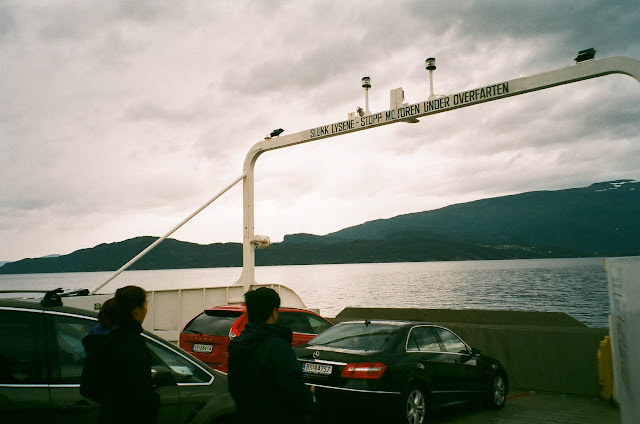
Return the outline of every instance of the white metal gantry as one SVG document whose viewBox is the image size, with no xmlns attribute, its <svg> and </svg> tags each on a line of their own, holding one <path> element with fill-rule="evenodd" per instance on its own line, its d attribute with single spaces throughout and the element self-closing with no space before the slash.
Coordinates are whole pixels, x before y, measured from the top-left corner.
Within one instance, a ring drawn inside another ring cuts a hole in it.
<svg viewBox="0 0 640 424">
<path fill-rule="evenodd" d="M 435 96 L 431 94 L 427 100 L 412 104 L 403 104 L 402 89 L 391 90 L 390 109 L 380 112 L 358 116 L 340 122 L 324 125 L 285 136 L 269 137 L 253 146 L 249 151 L 244 162 L 243 196 L 243 270 L 240 279 L 236 284 L 245 286 L 246 291 L 255 281 L 255 248 L 269 240 L 264 236 L 254 236 L 254 167 L 259 156 L 264 152 L 368 129 L 400 122 L 417 122 L 417 118 L 545 89 L 557 86 L 613 74 L 623 74 L 631 76 L 640 82 L 640 61 L 626 57 L 612 57 L 596 60 L 590 60 L 567 67 L 529 76 L 487 85 L 477 88 L 445 96 Z M 427 69 L 431 72 L 435 67 L 435 63 L 429 63 L 430 57 L 427 61 Z"/>
<path fill-rule="evenodd" d="M 243 269 L 239 280 L 231 286 L 154 291 L 150 293 L 149 314 L 144 327 L 172 341 L 176 341 L 180 330 L 188 320 L 204 308 L 226 303 L 241 303 L 244 292 L 259 284 L 255 282 L 255 249 L 268 246 L 268 237 L 254 235 L 254 167 L 259 156 L 264 152 L 401 122 L 418 122 L 418 118 L 566 84 L 613 74 L 625 74 L 640 82 L 640 61 L 626 57 L 611 57 L 603 59 L 584 61 L 571 66 L 516 79 L 499 82 L 445 96 L 433 96 L 433 88 L 428 99 L 417 103 L 405 104 L 402 88 L 390 91 L 390 109 L 372 114 L 367 104 L 366 111 L 360 109 L 346 120 L 309 129 L 285 136 L 278 136 L 282 131 L 274 131 L 271 136 L 253 146 L 246 156 L 242 175 L 171 230 L 122 267 L 103 283 L 91 291 L 92 296 L 66 298 L 64 303 L 88 309 L 96 309 L 111 295 L 95 294 L 99 290 L 236 184 L 243 181 Z M 280 293 L 283 306 L 305 307 L 304 303 L 294 291 L 278 284 L 268 284 Z M 428 58 L 427 65 L 432 86 L 432 72 L 435 68 L 434 58 Z M 363 78 L 363 87 L 367 90 L 370 86 L 370 81 Z"/>
</svg>

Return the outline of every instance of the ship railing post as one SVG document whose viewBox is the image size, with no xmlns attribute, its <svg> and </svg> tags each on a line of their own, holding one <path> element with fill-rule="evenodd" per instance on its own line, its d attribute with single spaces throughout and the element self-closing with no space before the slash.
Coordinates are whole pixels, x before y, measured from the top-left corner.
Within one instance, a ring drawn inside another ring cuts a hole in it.
<svg viewBox="0 0 640 424">
<path fill-rule="evenodd" d="M 243 267 L 241 275 L 235 285 L 242 285 L 244 292 L 248 291 L 253 284 L 256 284 L 255 279 L 255 246 L 251 243 L 255 236 L 254 219 L 254 200 L 254 171 L 256 160 L 263 150 L 257 149 L 252 149 L 247 155 L 244 166 L 243 191 Z"/>
</svg>

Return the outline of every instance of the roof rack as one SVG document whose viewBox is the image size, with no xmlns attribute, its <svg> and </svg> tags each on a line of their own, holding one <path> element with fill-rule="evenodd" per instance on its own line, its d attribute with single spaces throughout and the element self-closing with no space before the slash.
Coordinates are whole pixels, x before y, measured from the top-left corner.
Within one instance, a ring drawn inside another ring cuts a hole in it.
<svg viewBox="0 0 640 424">
<path fill-rule="evenodd" d="M 41 306 L 62 306 L 62 297 L 82 296 L 86 296 L 90 293 L 88 289 L 77 289 L 66 291 L 61 288 L 57 288 L 52 290 L 0 290 L 0 293 L 44 293 L 44 296 L 40 302 Z"/>
</svg>

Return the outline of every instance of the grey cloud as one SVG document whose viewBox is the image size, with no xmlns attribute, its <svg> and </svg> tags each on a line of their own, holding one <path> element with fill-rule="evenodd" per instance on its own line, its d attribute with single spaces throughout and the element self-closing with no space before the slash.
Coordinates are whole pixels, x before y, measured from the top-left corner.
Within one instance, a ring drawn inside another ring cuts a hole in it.
<svg viewBox="0 0 640 424">
<path fill-rule="evenodd" d="M 262 46 L 273 53 L 266 60 L 226 72 L 222 86 L 240 93 L 262 94 L 272 92 L 311 90 L 333 84 L 332 78 L 346 74 L 361 67 L 374 74 L 378 65 L 389 61 L 389 55 L 423 46 L 425 54 L 447 54 L 451 70 L 468 69 L 469 55 L 475 56 L 479 65 L 471 70 L 475 73 L 491 75 L 491 65 L 497 60 L 512 61 L 511 65 L 519 66 L 516 60 L 522 60 L 530 70 L 546 69 L 542 62 L 571 64 L 578 50 L 592 45 L 598 49 L 601 55 L 624 53 L 637 47 L 637 23 L 631 2 L 608 8 L 600 1 L 578 4 L 557 2 L 549 3 L 477 2 L 471 3 L 409 2 L 410 8 L 370 1 L 365 8 L 360 4 L 339 6 L 333 5 L 314 10 L 314 16 L 305 27 L 292 23 L 276 34 L 267 33 L 268 42 Z M 334 31 L 349 35 L 342 38 L 331 35 L 316 39 L 307 38 L 319 28 L 318 21 L 330 35 Z M 293 47 L 288 51 L 282 51 L 277 48 L 288 38 Z M 506 50 L 516 47 L 526 50 L 503 58 Z M 611 38 L 610 25 L 625 36 Z M 304 46 L 296 38 L 296 34 L 309 44 Z M 504 40 L 518 40 L 506 44 Z"/>
<path fill-rule="evenodd" d="M 636 1 L 611 1 L 598 0 L 575 2 L 541 1 L 519 2 L 494 1 L 474 2 L 472 6 L 464 11 L 460 24 L 460 33 L 472 36 L 480 35 L 480 39 L 497 39 L 506 36 L 518 39 L 536 38 L 543 34 L 548 37 L 557 39 L 555 49 L 562 50 L 566 46 L 578 50 L 589 47 L 594 47 L 610 54 L 624 51 L 637 44 L 639 32 L 637 18 L 638 7 Z"/>
<path fill-rule="evenodd" d="M 4 3 L 0 5 L 0 41 L 11 34 L 16 30 L 16 25 L 14 15 L 12 10 Z"/>
<path fill-rule="evenodd" d="M 278 19 L 282 17 L 278 15 L 291 1 L 275 0 L 263 0 L 259 1 L 245 0 L 233 2 L 237 4 L 240 4 L 243 10 L 243 13 L 256 13 L 269 15 L 274 16 L 274 19 Z M 310 1 L 306 3 L 311 3 Z"/>
<path fill-rule="evenodd" d="M 184 15 L 185 9 L 175 8 L 175 3 L 170 1 L 134 2 L 122 0 L 118 2 L 95 2 L 49 5 L 42 5 L 34 10 L 33 15 L 42 20 L 40 31 L 41 38 L 48 40 L 65 40 L 85 38 L 119 22 L 134 22 L 140 24 L 148 25 L 158 20 L 177 19 Z"/>
<path fill-rule="evenodd" d="M 518 2 L 498 0 L 467 2 L 458 1 L 448 2 L 410 1 L 405 20 L 414 35 L 422 31 L 430 35 L 419 40 L 430 54 L 442 58 L 457 59 L 456 67 L 474 72 L 480 71 L 469 67 L 468 56 L 482 52 L 484 56 L 479 66 L 487 67 L 497 58 L 506 54 L 526 59 L 520 65 L 512 62 L 510 66 L 526 66 L 528 70 L 549 68 L 543 64 L 565 63 L 569 65 L 579 50 L 591 47 L 597 48 L 597 57 L 624 55 L 637 57 L 640 53 L 637 3 L 633 1 L 614 1 L 596 0 L 576 2 L 540 1 Z M 510 41 L 508 49 L 503 48 L 505 41 Z"/>
<path fill-rule="evenodd" d="M 169 179 L 157 179 L 152 182 L 149 178 L 137 179 L 135 173 L 128 172 L 125 176 L 97 175 L 91 176 L 85 173 L 81 176 L 85 183 L 74 182 L 71 178 L 44 183 L 36 180 L 17 184 L 7 195 L 4 217 L 8 215 L 27 217 L 46 213 L 67 218 L 84 217 L 95 213 L 119 215 L 142 210 L 152 210 L 158 207 L 173 209 L 172 204 L 178 200 L 193 199 L 197 203 L 198 199 L 206 197 L 207 193 L 202 193 L 202 188 L 197 181 L 173 181 Z"/>
<path fill-rule="evenodd" d="M 190 165 L 188 158 L 184 161 L 185 154 L 178 154 L 187 147 L 171 140 L 158 140 L 147 149 L 145 143 L 138 148 L 133 144 L 130 148 L 107 139 L 98 143 L 77 143 L 77 138 L 67 147 L 65 142 L 46 138 L 41 145 L 25 140 L 2 146 L 2 157 L 0 161 L 4 176 L 12 183 L 3 185 L 0 189 L 0 205 L 19 214 L 29 215 L 45 210 L 49 210 L 60 216 L 81 216 L 99 211 L 117 214 L 141 208 L 150 208 L 169 204 L 177 199 L 187 199 L 200 196 L 203 187 L 200 183 L 202 176 L 197 168 L 185 168 L 185 164 Z M 138 159 L 131 159 L 135 155 L 139 155 Z M 190 159 L 197 164 L 197 158 Z"/>
<path fill-rule="evenodd" d="M 194 108 L 173 108 L 161 106 L 153 104 L 138 104 L 127 109 L 123 116 L 124 119 L 131 120 L 168 122 L 179 122 L 188 123 L 192 121 L 201 119 L 204 115 L 204 111 Z"/>
<path fill-rule="evenodd" d="M 186 9 L 182 8 L 176 8 L 175 2 L 171 0 L 158 0 L 150 2 L 134 2 L 126 0 L 120 0 L 118 3 L 118 16 L 127 18 L 141 22 L 148 22 L 153 21 L 162 16 L 168 15 L 174 18 L 178 18 L 186 14 Z"/>
<path fill-rule="evenodd" d="M 636 139 L 640 138 L 638 118 L 640 115 L 640 103 L 637 98 L 637 87 L 628 87 L 636 90 L 631 91 L 626 95 L 620 97 L 616 96 L 610 101 L 605 103 L 602 99 L 593 99 L 591 105 L 583 109 L 580 117 L 579 128 L 575 129 L 593 137 L 600 137 L 606 139 Z"/>
<path fill-rule="evenodd" d="M 267 60 L 246 69 L 230 71 L 223 77 L 222 86 L 238 93 L 247 93 L 258 94 L 284 90 L 297 92 L 309 86 L 316 86 L 324 83 L 333 76 L 349 66 L 354 66 L 358 61 L 357 45 L 353 41 L 343 42 L 334 41 L 330 43 L 320 45 L 307 50 L 300 56 L 292 60 L 287 60 L 279 56 L 271 57 Z M 344 61 L 345 57 L 349 57 L 349 62 Z"/>
<path fill-rule="evenodd" d="M 116 18 L 116 13 L 111 4 L 105 3 L 96 4 L 92 3 L 62 4 L 45 4 L 33 10 L 29 18 L 35 18 L 39 24 L 39 34 L 43 40 L 63 40 L 84 38 L 93 32 L 101 30 L 102 26 Z M 33 22 L 27 21 L 26 24 L 33 24 Z"/>
<path fill-rule="evenodd" d="M 221 86 L 237 93 L 263 94 L 273 92 L 299 92 L 328 87 L 335 76 L 353 72 L 370 72 L 387 60 L 390 53 L 408 48 L 407 41 L 418 42 L 415 37 L 416 33 L 411 31 L 412 26 L 405 23 L 401 13 L 380 14 L 381 9 L 390 8 L 381 2 L 368 2 L 365 8 L 362 4 L 320 2 L 313 8 L 307 8 L 304 4 L 294 3 L 298 8 L 286 26 L 266 24 L 262 36 L 252 48 L 262 52 L 263 61 L 253 62 L 249 58 L 242 64 L 224 73 Z M 425 38 L 425 33 L 419 33 L 421 38 Z M 287 45 L 286 51 L 280 46 Z"/>
</svg>

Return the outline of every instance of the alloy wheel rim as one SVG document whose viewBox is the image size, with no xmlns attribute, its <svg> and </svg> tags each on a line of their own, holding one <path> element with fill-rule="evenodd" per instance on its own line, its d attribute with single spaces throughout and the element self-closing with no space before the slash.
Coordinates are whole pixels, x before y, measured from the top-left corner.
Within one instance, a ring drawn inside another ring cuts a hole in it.
<svg viewBox="0 0 640 424">
<path fill-rule="evenodd" d="M 506 392 L 504 379 L 499 375 L 494 378 L 493 385 L 493 398 L 495 405 L 500 406 L 504 403 L 505 397 L 505 392 Z"/>
<path fill-rule="evenodd" d="M 414 389 L 416 390 L 411 391 L 407 398 L 406 409 L 406 415 L 408 423 L 413 424 L 421 424 L 423 423 L 426 411 L 426 402 L 424 396 L 420 390 Z"/>
</svg>

